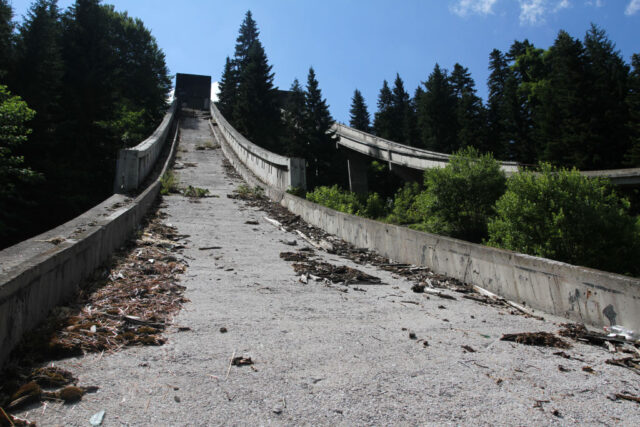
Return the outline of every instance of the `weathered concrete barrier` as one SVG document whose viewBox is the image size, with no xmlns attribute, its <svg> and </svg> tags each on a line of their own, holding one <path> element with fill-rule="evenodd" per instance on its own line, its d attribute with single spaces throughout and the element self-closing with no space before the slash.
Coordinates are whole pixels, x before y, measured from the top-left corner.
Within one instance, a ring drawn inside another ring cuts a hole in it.
<svg viewBox="0 0 640 427">
<path fill-rule="evenodd" d="M 339 138 L 338 144 L 349 149 L 365 155 L 369 157 L 387 162 L 393 165 L 397 165 L 419 170 L 443 167 L 447 165 L 449 161 L 450 155 L 409 146 L 390 141 L 356 129 L 337 123 L 331 127 Z M 508 175 L 518 172 L 518 162 L 501 161 L 500 164 L 503 171 Z"/>
<path fill-rule="evenodd" d="M 509 299 L 532 308 L 597 327 L 619 324 L 636 331 L 640 331 L 640 279 L 634 278 L 485 246 L 447 237 L 422 232 L 338 212 L 271 187 L 265 187 L 265 194 L 308 222 L 359 247 L 371 249 L 398 262 L 427 266 L 434 271 L 483 288 Z M 226 145 L 225 141 L 221 141 L 223 151 L 240 174 L 252 185 L 261 184 Z"/>
<path fill-rule="evenodd" d="M 106 261 L 116 248 L 121 246 L 136 228 L 156 199 L 161 187 L 160 178 L 167 169 L 174 154 L 177 137 L 176 129 L 168 158 L 159 177 L 134 199 L 120 194 L 116 194 L 73 220 L 33 238 L 24 241 L 0 252 L 0 367 L 5 362 L 11 351 L 20 340 L 23 334 L 45 319 L 51 309 L 69 300 L 79 289 L 81 283 Z"/>
<path fill-rule="evenodd" d="M 152 135 L 136 146 L 119 150 L 116 167 L 116 174 L 114 184 L 114 193 L 126 194 L 128 192 L 138 189 L 155 165 L 157 159 L 171 130 L 178 111 L 177 101 L 174 101 L 161 122 Z"/>
<path fill-rule="evenodd" d="M 284 157 L 270 152 L 249 141 L 230 125 L 212 102 L 210 106 L 211 114 L 214 121 L 213 125 L 219 127 L 229 145 L 246 166 L 264 183 L 284 191 L 292 187 L 306 189 L 306 172 L 304 159 Z"/>
</svg>

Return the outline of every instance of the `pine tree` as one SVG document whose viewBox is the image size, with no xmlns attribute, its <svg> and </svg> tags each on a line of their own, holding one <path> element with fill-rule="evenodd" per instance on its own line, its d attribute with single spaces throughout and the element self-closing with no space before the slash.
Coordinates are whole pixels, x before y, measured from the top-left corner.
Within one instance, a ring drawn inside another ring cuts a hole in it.
<svg viewBox="0 0 640 427">
<path fill-rule="evenodd" d="M 61 29 L 59 12 L 56 0 L 37 0 L 32 5 L 23 23 L 20 27 L 17 43 L 17 67 L 21 72 L 15 76 L 15 89 L 30 106 L 37 111 L 35 135 L 39 140 L 39 128 L 45 128 L 52 129 L 51 123 L 56 115 L 59 117 L 59 106 L 64 68 L 61 51 Z"/>
<path fill-rule="evenodd" d="M 628 110 L 625 101 L 628 91 L 629 66 L 625 64 L 619 51 L 615 50 L 615 44 L 607 38 L 605 31 L 592 24 L 584 39 L 586 66 L 589 82 L 589 89 L 585 103 L 583 107 L 585 113 L 590 119 L 589 135 L 583 143 L 582 157 L 576 160 L 575 166 L 581 169 L 606 169 L 620 167 L 624 153 L 629 150 L 628 119 Z"/>
<path fill-rule="evenodd" d="M 366 132 L 370 132 L 370 115 L 367 108 L 364 98 L 359 90 L 355 88 L 354 94 L 352 100 L 350 111 L 350 126 L 356 129 Z"/>
<path fill-rule="evenodd" d="M 560 31 L 554 43 L 546 53 L 544 59 L 548 72 L 548 77 L 540 82 L 534 95 L 540 100 L 535 112 L 535 121 L 537 145 L 544 148 L 540 159 L 560 166 L 571 167 L 580 163 L 583 142 L 588 136 L 589 117 L 585 116 L 583 108 L 588 87 L 586 86 L 585 57 L 584 47 L 580 41 L 574 39 L 564 31 Z"/>
<path fill-rule="evenodd" d="M 374 123 L 373 128 L 376 135 L 382 138 L 389 139 L 391 134 L 392 120 L 392 116 L 393 96 L 386 80 L 384 80 L 383 85 L 378 96 L 377 107 L 378 109 L 374 116 Z"/>
<path fill-rule="evenodd" d="M 534 133 L 535 125 L 533 117 L 537 99 L 534 95 L 537 82 L 545 78 L 547 74 L 544 66 L 543 55 L 544 51 L 535 47 L 526 39 L 524 42 L 515 41 L 506 56 L 512 63 L 511 67 L 512 71 L 508 77 L 505 86 L 505 120 L 510 142 L 511 157 L 516 160 L 528 164 L 534 164 L 538 161 L 542 147 L 538 146 Z"/>
<path fill-rule="evenodd" d="M 305 96 L 305 104 L 306 120 L 305 133 L 308 139 L 309 148 L 306 156 L 307 162 L 307 186 L 310 190 L 317 186 L 340 183 L 342 171 L 333 162 L 336 156 L 336 148 L 337 137 L 330 129 L 333 123 L 326 100 L 322 98 L 322 94 L 313 68 L 311 67 L 308 74 Z"/>
<path fill-rule="evenodd" d="M 6 82 L 7 76 L 11 69 L 13 57 L 13 49 L 14 43 L 13 32 L 14 28 L 13 17 L 13 10 L 8 0 L 0 0 L 0 82 Z"/>
<path fill-rule="evenodd" d="M 239 75 L 238 92 L 237 99 L 233 113 L 233 122 L 237 130 L 247 138 L 265 149 L 281 153 L 283 149 L 280 145 L 281 124 L 280 109 L 277 100 L 277 95 L 273 85 L 273 77 L 272 68 L 268 63 L 267 57 L 260 41 L 256 39 L 249 50 Z"/>
<path fill-rule="evenodd" d="M 227 56 L 223 73 L 219 83 L 219 89 L 217 105 L 221 113 L 227 120 L 231 120 L 234 107 L 237 97 L 238 76 L 237 71 L 229 57 Z"/>
<path fill-rule="evenodd" d="M 483 152 L 488 152 L 490 149 L 487 144 L 486 116 L 484 107 L 481 100 L 476 94 L 475 83 L 468 69 L 456 63 L 450 77 L 450 81 L 454 94 L 457 99 L 457 143 L 461 148 L 471 146 L 477 148 Z"/>
<path fill-rule="evenodd" d="M 506 95 L 506 83 L 511 71 L 508 67 L 504 54 L 499 49 L 494 49 L 490 55 L 489 69 L 491 72 L 487 82 L 488 88 L 487 123 L 488 133 L 487 138 L 486 151 L 494 153 L 494 157 L 501 159 L 506 159 L 510 156 L 508 155 L 509 139 L 507 133 L 507 129 L 505 113 Z"/>
<path fill-rule="evenodd" d="M 387 138 L 393 141 L 407 145 L 412 145 L 412 126 L 414 122 L 412 115 L 411 100 L 409 94 L 405 91 L 403 81 L 397 73 L 392 92 L 391 102 L 390 125 Z"/>
<path fill-rule="evenodd" d="M 456 108 L 456 98 L 448 77 L 446 70 L 442 70 L 437 63 L 425 84 L 426 91 L 418 101 L 418 126 L 423 147 L 432 150 L 445 153 L 451 153 L 458 149 L 456 130 L 457 113 Z"/>
<path fill-rule="evenodd" d="M 632 71 L 629 80 L 629 92 L 627 96 L 627 105 L 629 109 L 629 115 L 628 130 L 630 134 L 630 148 L 625 157 L 625 165 L 633 167 L 640 167 L 640 54 L 634 54 L 632 57 Z"/>
<path fill-rule="evenodd" d="M 259 40 L 259 32 L 256 21 L 253 19 L 251 11 L 249 10 L 245 13 L 245 18 L 243 21 L 239 30 L 239 34 L 236 40 L 234 60 L 238 72 L 242 72 L 249 55 L 249 52 L 254 43 Z"/>
<path fill-rule="evenodd" d="M 305 158 L 308 152 L 308 140 L 306 134 L 306 112 L 305 93 L 297 78 L 296 78 L 292 84 L 283 116 L 285 128 L 285 146 L 284 155 L 292 157 Z"/>
</svg>

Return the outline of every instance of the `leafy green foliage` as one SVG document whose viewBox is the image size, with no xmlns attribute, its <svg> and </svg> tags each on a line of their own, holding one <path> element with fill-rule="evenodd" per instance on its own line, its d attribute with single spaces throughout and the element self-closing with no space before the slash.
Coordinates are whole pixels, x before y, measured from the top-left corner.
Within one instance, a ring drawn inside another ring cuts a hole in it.
<svg viewBox="0 0 640 427">
<path fill-rule="evenodd" d="M 517 174 L 509 179 L 507 192 L 496 203 L 496 217 L 489 222 L 489 245 L 575 264 L 622 273 L 640 274 L 638 261 L 640 254 L 640 223 L 628 214 L 629 204 L 627 200 L 619 198 L 608 185 L 606 180 L 584 177 L 576 170 L 556 169 L 548 164 L 541 164 L 538 173 L 528 172 Z"/>
<path fill-rule="evenodd" d="M 386 203 L 377 193 L 373 193 L 366 195 L 360 195 L 346 190 L 342 190 L 339 186 L 335 185 L 330 187 L 322 186 L 316 187 L 313 191 L 306 194 L 307 200 L 311 201 L 341 212 L 375 219 L 384 217 L 386 214 Z"/>
<path fill-rule="evenodd" d="M 423 214 L 418 210 L 417 199 L 422 190 L 419 184 L 414 182 L 410 182 L 405 184 L 396 194 L 393 200 L 393 205 L 391 213 L 387 218 L 387 221 L 397 224 L 403 225 L 407 225 L 419 223 L 425 221 Z"/>
<path fill-rule="evenodd" d="M 0 207 L 0 236 L 5 234 L 10 226 L 7 223 L 7 219 L 11 219 L 11 212 L 15 210 L 7 207 L 11 204 L 22 201 L 18 191 L 18 185 L 33 182 L 40 175 L 25 166 L 24 157 L 16 154 L 16 150 L 27 141 L 27 137 L 31 130 L 25 124 L 36 115 L 20 97 L 11 95 L 6 86 L 0 85 Z"/>
<path fill-rule="evenodd" d="M 312 191 L 307 193 L 306 196 L 307 200 L 314 202 L 338 211 L 351 214 L 355 214 L 361 210 L 363 206 L 356 193 L 343 190 L 336 185 L 330 187 L 322 186 L 317 187 Z"/>
<path fill-rule="evenodd" d="M 407 183 L 395 196 L 392 211 L 387 220 L 394 223 L 408 225 L 412 228 L 433 233 L 446 235 L 476 242 L 480 242 L 487 235 L 487 221 L 494 212 L 493 205 L 504 192 L 506 187 L 506 179 L 497 162 L 490 154 L 481 155 L 474 147 L 468 147 L 451 156 L 449 164 L 443 168 L 425 170 L 423 190 L 417 183 Z"/>
<path fill-rule="evenodd" d="M 423 212 L 429 231 L 441 233 L 454 237 L 477 242 L 486 236 L 488 219 L 494 212 L 493 205 L 504 192 L 506 187 L 506 178 L 498 163 L 491 154 L 480 155 L 474 147 L 468 147 L 451 156 L 449 164 L 445 167 L 426 170 L 424 184 L 425 189 L 418 198 L 417 202 L 419 211 Z"/>
</svg>

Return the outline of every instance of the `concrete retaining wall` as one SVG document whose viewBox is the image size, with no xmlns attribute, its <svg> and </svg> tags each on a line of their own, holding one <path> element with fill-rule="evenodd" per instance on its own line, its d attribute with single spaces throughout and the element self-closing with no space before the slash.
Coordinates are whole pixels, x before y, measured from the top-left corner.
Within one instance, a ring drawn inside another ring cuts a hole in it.
<svg viewBox="0 0 640 427">
<path fill-rule="evenodd" d="M 214 126 L 218 126 L 231 148 L 242 161 L 263 183 L 285 191 L 291 187 L 306 189 L 306 177 L 305 160 L 298 158 L 289 158 L 272 153 L 252 143 L 230 125 L 212 102 L 210 106 L 211 114 L 214 121 Z"/>
<path fill-rule="evenodd" d="M 150 137 L 134 147 L 119 150 L 116 168 L 116 174 L 114 184 L 114 193 L 119 193 L 123 194 L 138 189 L 154 166 L 159 155 L 164 147 L 164 143 L 172 128 L 178 109 L 175 99 L 171 106 L 165 115 L 162 122 Z"/>
<path fill-rule="evenodd" d="M 446 275 L 481 287 L 508 299 L 542 311 L 596 327 L 619 324 L 636 331 L 640 331 L 640 279 L 619 275 L 471 243 L 464 241 L 422 232 L 338 212 L 268 186 L 265 191 L 268 196 L 308 222 L 359 247 L 371 249 L 397 262 L 427 266 L 437 273 Z M 252 185 L 260 184 L 222 140 L 223 151 L 240 174 Z"/>
<path fill-rule="evenodd" d="M 119 194 L 113 196 L 76 218 L 56 228 L 6 249 L 0 252 L 0 367 L 5 362 L 11 351 L 20 340 L 23 334 L 45 319 L 51 309 L 69 300 L 79 289 L 81 283 L 109 258 L 115 249 L 120 247 L 131 235 L 156 199 L 161 187 L 160 178 L 167 169 L 174 154 L 177 137 L 176 130 L 169 156 L 159 177 L 135 199 Z M 58 244 L 50 243 L 51 238 L 61 238 L 62 242 Z"/>
</svg>

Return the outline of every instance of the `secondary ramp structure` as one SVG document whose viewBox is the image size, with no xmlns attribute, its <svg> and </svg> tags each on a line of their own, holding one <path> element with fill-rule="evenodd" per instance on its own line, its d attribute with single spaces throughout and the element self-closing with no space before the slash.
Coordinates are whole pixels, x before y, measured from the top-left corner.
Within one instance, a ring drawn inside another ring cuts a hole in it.
<svg viewBox="0 0 640 427">
<path fill-rule="evenodd" d="M 406 180 L 420 180 L 424 169 L 447 166 L 451 155 L 408 146 L 384 139 L 336 122 L 331 129 L 338 137 L 338 147 L 343 147 L 349 150 L 347 154 L 350 190 L 359 193 L 364 193 L 368 192 L 367 171 L 369 163 L 373 160 L 388 162 L 390 169 Z M 640 168 L 588 171 L 580 171 L 583 175 L 591 177 L 601 177 L 609 179 L 612 184 L 622 186 L 640 184 Z M 507 176 L 517 173 L 522 165 L 516 162 L 506 161 L 500 161 L 501 168 Z"/>
</svg>

